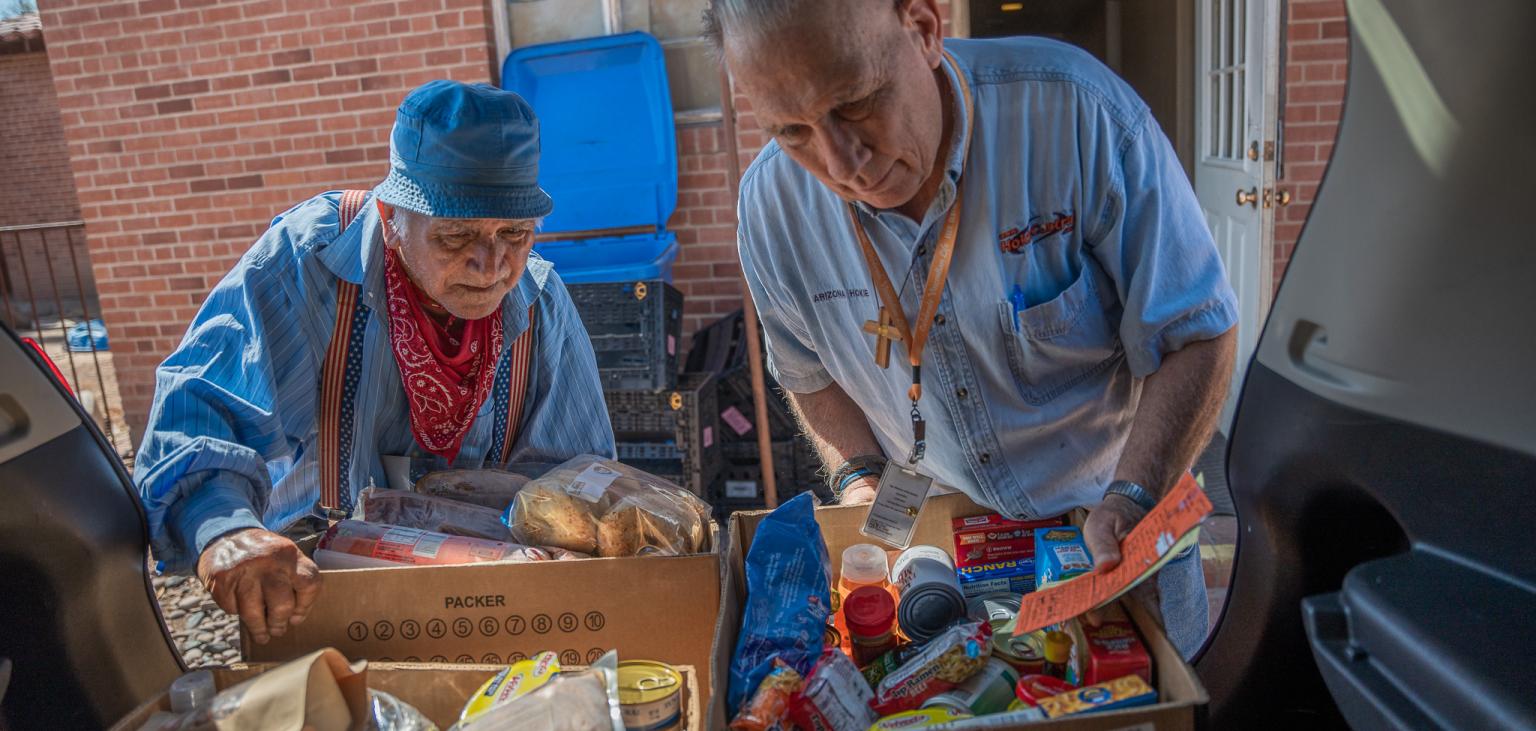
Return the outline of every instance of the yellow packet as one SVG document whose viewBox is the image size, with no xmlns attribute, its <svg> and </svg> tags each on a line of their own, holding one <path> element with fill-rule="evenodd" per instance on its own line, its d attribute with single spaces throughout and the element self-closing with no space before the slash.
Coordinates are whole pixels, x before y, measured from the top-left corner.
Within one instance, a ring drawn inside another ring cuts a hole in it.
<svg viewBox="0 0 1536 731">
<path fill-rule="evenodd" d="M 462 724 L 482 715 L 495 707 L 526 695 L 544 685 L 561 670 L 557 654 L 553 652 L 542 652 L 530 659 L 518 662 L 506 667 L 491 678 L 472 696 L 462 711 L 458 723 Z"/>
</svg>

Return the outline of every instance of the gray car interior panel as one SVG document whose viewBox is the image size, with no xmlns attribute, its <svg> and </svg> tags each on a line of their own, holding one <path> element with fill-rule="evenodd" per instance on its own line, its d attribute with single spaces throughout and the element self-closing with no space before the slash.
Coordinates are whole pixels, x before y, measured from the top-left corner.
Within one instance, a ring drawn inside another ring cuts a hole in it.
<svg viewBox="0 0 1536 731">
<path fill-rule="evenodd" d="M 1208 713 L 1212 728 L 1536 728 L 1536 632 L 1536 553 L 1530 547 L 1536 477 L 1536 287 L 1536 248 L 1530 222 L 1536 191 L 1536 97 L 1529 84 L 1536 67 L 1536 3 L 1520 0 L 1467 4 L 1422 0 L 1352 0 L 1348 91 L 1335 151 L 1247 374 L 1230 439 L 1227 469 L 1239 521 L 1238 543 L 1225 612 L 1195 664 L 1213 699 Z"/>
<path fill-rule="evenodd" d="M 38 729 L 101 729 L 161 690 L 183 670 L 160 615 L 148 576 L 148 534 L 144 514 L 122 463 L 76 402 L 46 376 L 41 364 L 4 326 L 0 328 L 0 410 L 5 412 L 0 447 L 0 561 L 0 656 L 13 665 L 0 707 L 0 727 L 10 731 Z"/>
</svg>

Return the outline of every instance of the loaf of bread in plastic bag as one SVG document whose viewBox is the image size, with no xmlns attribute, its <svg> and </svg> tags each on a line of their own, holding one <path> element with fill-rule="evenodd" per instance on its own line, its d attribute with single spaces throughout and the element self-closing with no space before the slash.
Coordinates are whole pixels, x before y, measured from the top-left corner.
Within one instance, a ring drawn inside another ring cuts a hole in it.
<svg viewBox="0 0 1536 731">
<path fill-rule="evenodd" d="M 708 505 L 684 489 L 664 479 L 614 461 L 584 454 L 565 463 L 527 484 L 519 493 L 504 518 L 514 538 L 521 543 L 558 547 L 604 557 L 647 555 L 681 555 L 711 551 L 711 528 Z"/>
</svg>

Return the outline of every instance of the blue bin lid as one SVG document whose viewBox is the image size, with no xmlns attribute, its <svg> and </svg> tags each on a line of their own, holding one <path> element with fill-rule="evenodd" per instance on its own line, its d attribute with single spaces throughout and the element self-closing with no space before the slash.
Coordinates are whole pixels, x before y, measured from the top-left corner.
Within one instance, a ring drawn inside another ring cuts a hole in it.
<svg viewBox="0 0 1536 731">
<path fill-rule="evenodd" d="M 661 43 L 645 32 L 630 33 L 529 46 L 514 50 L 504 62 L 502 86 L 523 95 L 539 117 L 542 140 L 540 183 L 555 200 L 554 211 L 544 221 L 545 232 L 564 232 L 644 226 L 664 227 L 677 205 L 677 159 L 674 120 Z"/>
</svg>

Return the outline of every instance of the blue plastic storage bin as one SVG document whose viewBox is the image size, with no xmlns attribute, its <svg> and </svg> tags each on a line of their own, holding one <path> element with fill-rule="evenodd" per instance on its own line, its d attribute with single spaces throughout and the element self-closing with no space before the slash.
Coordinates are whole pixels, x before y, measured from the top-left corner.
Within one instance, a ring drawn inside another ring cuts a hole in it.
<svg viewBox="0 0 1536 731">
<path fill-rule="evenodd" d="M 554 199 L 554 211 L 545 219 L 536 251 L 551 261 L 566 282 L 589 282 L 670 279 L 678 249 L 675 235 L 664 229 L 676 207 L 678 174 L 674 120 L 662 47 L 654 37 L 640 31 L 624 34 L 530 46 L 515 50 L 504 61 L 502 85 L 527 99 L 539 117 L 542 141 L 540 183 Z"/>
</svg>

